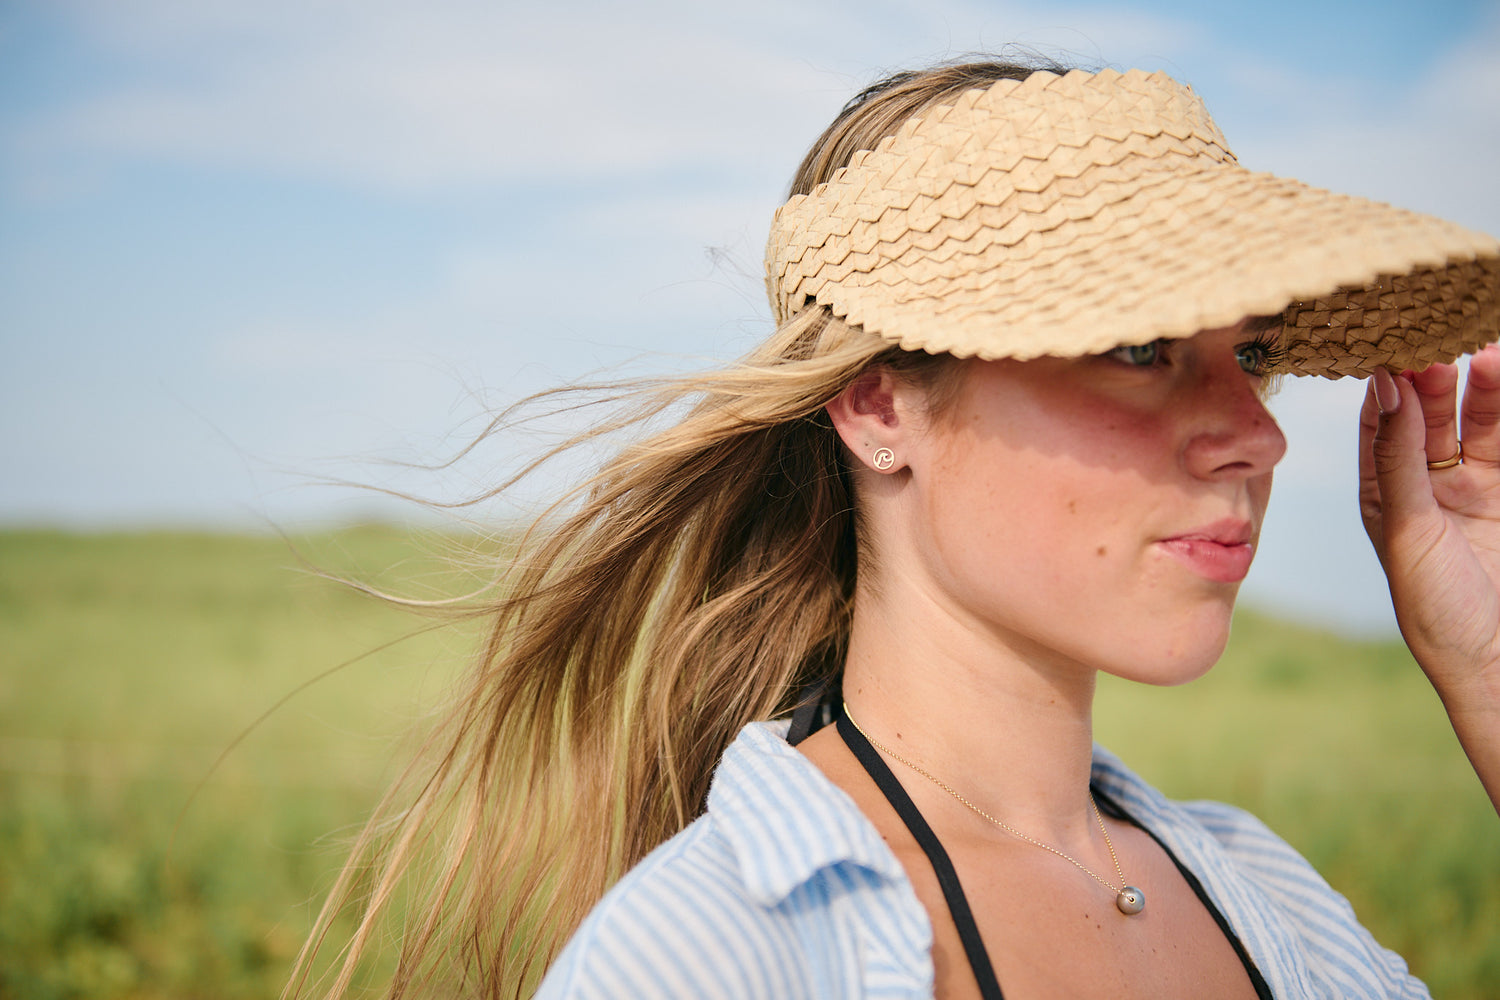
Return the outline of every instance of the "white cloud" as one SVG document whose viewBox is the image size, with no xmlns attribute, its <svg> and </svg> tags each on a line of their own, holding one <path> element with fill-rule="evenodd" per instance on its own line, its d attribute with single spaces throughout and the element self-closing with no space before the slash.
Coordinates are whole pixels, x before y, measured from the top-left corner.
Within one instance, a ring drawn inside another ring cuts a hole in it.
<svg viewBox="0 0 1500 1000">
<path fill-rule="evenodd" d="M 621 171 L 708 166 L 723 170 L 739 159 L 755 160 L 807 131 L 793 110 L 827 81 L 808 65 L 705 19 L 685 5 L 659 5 L 655 24 L 644 30 L 638 7 L 603 3 L 542 5 L 519 12 L 511 5 L 476 3 L 348 5 L 273 1 L 255 5 L 137 5 L 128 19 L 104 7 L 87 11 L 96 46 L 136 65 L 122 85 L 32 125 L 21 138 L 26 149 L 100 152 L 319 175 L 336 180 L 397 188 L 510 179 L 611 175 Z"/>
<path fill-rule="evenodd" d="M 41 173 L 52 173 L 57 156 L 115 155 L 313 176 L 344 183 L 398 189 L 530 179 L 619 177 L 620 172 L 699 168 L 723 174 L 770 166 L 781 171 L 873 67 L 908 65 L 1012 41 L 1076 53 L 1083 62 L 1179 49 L 1194 38 L 1195 30 L 1168 19 L 1091 6 L 1037 12 L 1027 5 L 961 2 L 811 3 L 771 0 L 745 7 L 671 0 L 625 5 L 596 0 L 530 5 L 443 0 L 418 5 L 387 0 L 266 0 L 256 3 L 138 0 L 132 4 L 73 3 L 70 14 L 102 61 L 127 68 L 107 89 L 24 125 L 15 143 Z"/>
</svg>

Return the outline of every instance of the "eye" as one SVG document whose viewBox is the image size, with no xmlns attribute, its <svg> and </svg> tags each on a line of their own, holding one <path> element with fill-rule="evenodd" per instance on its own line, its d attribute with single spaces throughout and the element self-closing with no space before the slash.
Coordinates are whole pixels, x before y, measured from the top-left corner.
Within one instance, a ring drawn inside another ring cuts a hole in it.
<svg viewBox="0 0 1500 1000">
<path fill-rule="evenodd" d="M 1165 340 L 1159 339 L 1145 344 L 1121 346 L 1107 352 L 1107 356 L 1128 365 L 1142 367 L 1154 366 L 1163 360 Z"/>
<path fill-rule="evenodd" d="M 1285 351 L 1278 345 L 1274 334 L 1266 333 L 1251 342 L 1236 347 L 1236 359 L 1241 367 L 1246 373 L 1258 376 L 1268 375 L 1279 366 L 1284 359 Z"/>
</svg>

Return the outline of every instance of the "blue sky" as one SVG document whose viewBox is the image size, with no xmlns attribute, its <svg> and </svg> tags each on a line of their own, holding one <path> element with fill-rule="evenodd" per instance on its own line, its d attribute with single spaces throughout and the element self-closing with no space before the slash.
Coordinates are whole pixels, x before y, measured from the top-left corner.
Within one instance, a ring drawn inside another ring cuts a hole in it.
<svg viewBox="0 0 1500 1000">
<path fill-rule="evenodd" d="M 406 473 L 388 462 L 439 460 L 480 425 L 486 407 L 600 370 L 677 370 L 737 355 L 770 329 L 759 274 L 765 229 L 802 149 L 851 93 L 885 70 L 1017 42 L 1088 64 L 1163 68 L 1199 89 L 1245 165 L 1447 216 L 1477 229 L 1500 233 L 1500 3 L 1018 4 L 1003 2 L 516 3 L 269 0 L 79 2 L 6 0 L 0 15 L 0 524 L 293 526 L 392 511 L 363 492 L 312 485 L 319 477 L 344 477 L 454 497 L 493 481 L 539 443 L 535 435 L 504 439 L 449 473 Z M 1292 441 L 1247 596 L 1352 628 L 1390 626 L 1383 592 L 1353 507 L 1353 428 L 1359 385 L 1294 382 L 1275 404 Z"/>
</svg>

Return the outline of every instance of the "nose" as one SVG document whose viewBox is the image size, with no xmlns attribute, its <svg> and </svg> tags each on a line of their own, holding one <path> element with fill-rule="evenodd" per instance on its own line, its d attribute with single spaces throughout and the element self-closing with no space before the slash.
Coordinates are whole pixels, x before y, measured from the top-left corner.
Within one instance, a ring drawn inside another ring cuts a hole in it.
<svg viewBox="0 0 1500 1000">
<path fill-rule="evenodd" d="M 1264 403 L 1257 380 L 1245 374 L 1236 361 L 1227 367 L 1220 365 L 1202 373 L 1194 388 L 1189 410 L 1198 416 L 1192 426 L 1184 450 L 1184 459 L 1189 472 L 1199 478 L 1213 480 L 1250 478 L 1270 473 L 1286 452 L 1286 438 Z"/>
</svg>

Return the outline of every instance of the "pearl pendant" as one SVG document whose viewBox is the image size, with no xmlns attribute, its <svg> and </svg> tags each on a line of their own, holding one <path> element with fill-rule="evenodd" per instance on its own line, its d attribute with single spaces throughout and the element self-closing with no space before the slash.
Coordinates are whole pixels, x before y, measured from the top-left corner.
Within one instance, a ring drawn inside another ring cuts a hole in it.
<svg viewBox="0 0 1500 1000">
<path fill-rule="evenodd" d="M 1116 902 L 1117 908 L 1126 915 L 1134 915 L 1140 913 L 1145 907 L 1144 893 L 1139 888 L 1127 885 L 1117 895 Z"/>
</svg>

